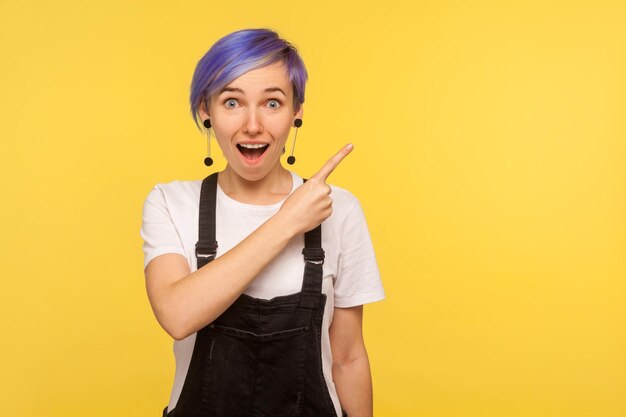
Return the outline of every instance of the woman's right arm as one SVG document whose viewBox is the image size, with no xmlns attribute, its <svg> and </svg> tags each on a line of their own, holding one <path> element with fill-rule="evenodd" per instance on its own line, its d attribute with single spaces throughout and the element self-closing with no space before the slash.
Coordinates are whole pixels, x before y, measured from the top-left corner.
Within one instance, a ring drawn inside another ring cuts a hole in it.
<svg viewBox="0 0 626 417">
<path fill-rule="evenodd" d="M 324 181 L 345 156 L 351 151 L 352 147 L 348 145 L 341 150 L 324 165 L 321 170 L 293 192 L 285 201 L 278 212 L 237 245 L 230 250 L 206 265 L 191 273 L 186 259 L 181 254 L 166 254 L 158 256 L 150 261 L 145 270 L 147 292 L 150 303 L 157 320 L 167 333 L 175 339 L 180 340 L 192 334 L 213 321 L 227 309 L 245 290 L 251 282 L 286 246 L 293 237 L 312 229 L 329 217 L 332 211 L 332 201 L 330 197 L 330 186 Z"/>
<path fill-rule="evenodd" d="M 180 340 L 195 332 L 211 322 L 227 309 L 269 262 L 282 251 L 294 234 L 288 224 L 283 224 L 284 216 L 275 215 L 257 229 L 245 239 L 230 250 L 191 274 L 186 258 L 179 254 L 166 254 L 158 256 L 149 262 L 145 270 L 147 291 L 151 306 L 160 325 L 175 339 Z"/>
</svg>

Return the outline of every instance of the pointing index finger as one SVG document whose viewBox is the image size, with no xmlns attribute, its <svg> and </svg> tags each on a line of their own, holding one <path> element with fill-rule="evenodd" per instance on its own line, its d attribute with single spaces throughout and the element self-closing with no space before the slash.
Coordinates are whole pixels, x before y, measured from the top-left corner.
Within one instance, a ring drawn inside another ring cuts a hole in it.
<svg viewBox="0 0 626 417">
<path fill-rule="evenodd" d="M 327 161 L 322 167 L 313 177 L 320 179 L 325 182 L 328 177 L 345 157 L 351 152 L 353 148 L 353 144 L 347 144 L 336 154 Z"/>
</svg>

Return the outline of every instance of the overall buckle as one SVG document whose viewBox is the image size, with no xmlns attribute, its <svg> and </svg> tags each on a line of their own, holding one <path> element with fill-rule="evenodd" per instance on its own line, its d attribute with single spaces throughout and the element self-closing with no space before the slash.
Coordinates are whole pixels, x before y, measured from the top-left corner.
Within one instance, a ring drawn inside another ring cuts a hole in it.
<svg viewBox="0 0 626 417">
<path fill-rule="evenodd" d="M 207 244 L 202 244 L 198 241 L 195 248 L 195 253 L 197 258 L 210 258 L 211 260 L 215 259 L 217 251 L 218 244 L 215 242 Z"/>
<path fill-rule="evenodd" d="M 305 262 L 316 264 L 324 264 L 325 253 L 322 248 L 304 248 L 302 252 L 304 256 Z"/>
</svg>

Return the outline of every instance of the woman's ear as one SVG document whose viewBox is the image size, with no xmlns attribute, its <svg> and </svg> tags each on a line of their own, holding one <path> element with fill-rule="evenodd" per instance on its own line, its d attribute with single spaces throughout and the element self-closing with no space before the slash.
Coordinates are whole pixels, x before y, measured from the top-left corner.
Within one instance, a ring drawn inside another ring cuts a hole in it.
<svg viewBox="0 0 626 417">
<path fill-rule="evenodd" d="M 294 118 L 298 118 L 302 119 L 303 113 L 303 106 L 301 105 L 299 110 L 295 113 Z"/>
<path fill-rule="evenodd" d="M 198 111 L 203 121 L 204 120 L 211 117 L 210 116 L 210 115 L 208 107 L 208 99 L 203 99 L 200 103 L 200 105 Z"/>
</svg>

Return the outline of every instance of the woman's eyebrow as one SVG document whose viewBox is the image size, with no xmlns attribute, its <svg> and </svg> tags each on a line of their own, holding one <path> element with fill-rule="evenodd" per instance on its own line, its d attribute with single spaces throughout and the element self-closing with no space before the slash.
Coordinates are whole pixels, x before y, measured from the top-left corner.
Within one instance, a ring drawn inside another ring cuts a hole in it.
<svg viewBox="0 0 626 417">
<path fill-rule="evenodd" d="M 235 92 L 239 93 L 244 94 L 244 91 L 242 89 L 234 87 L 225 87 L 220 90 L 220 91 L 218 95 L 223 93 L 226 92 Z M 287 96 L 285 93 L 281 88 L 277 87 L 269 87 L 263 91 L 267 93 L 272 92 L 278 92 L 282 93 L 286 98 Z"/>
<path fill-rule="evenodd" d="M 266 89 L 265 88 L 265 92 L 275 92 L 277 91 L 281 93 L 286 97 L 286 96 L 285 92 L 281 89 L 277 87 L 271 87 Z"/>
<path fill-rule="evenodd" d="M 225 87 L 220 90 L 219 94 L 221 94 L 225 92 L 238 92 L 242 94 L 243 94 L 243 90 L 239 88 L 227 87 Z"/>
</svg>

